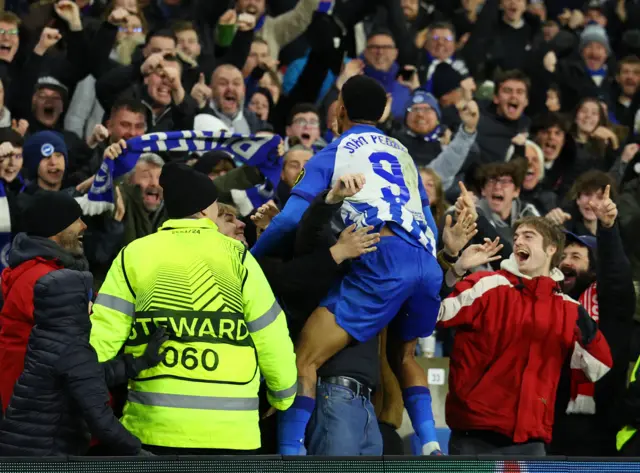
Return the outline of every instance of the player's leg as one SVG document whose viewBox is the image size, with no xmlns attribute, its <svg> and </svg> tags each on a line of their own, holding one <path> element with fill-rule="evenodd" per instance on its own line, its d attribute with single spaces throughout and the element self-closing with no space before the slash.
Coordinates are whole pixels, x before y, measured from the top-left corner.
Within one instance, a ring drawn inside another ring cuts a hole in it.
<svg viewBox="0 0 640 473">
<path fill-rule="evenodd" d="M 298 373 L 298 392 L 292 407 L 280 414 L 279 423 L 279 450 L 282 455 L 299 455 L 304 442 L 305 430 L 315 406 L 317 371 L 326 361 L 348 345 L 351 339 L 348 333 L 336 323 L 335 316 L 325 307 L 318 307 L 305 323 L 295 348 Z"/>
<path fill-rule="evenodd" d="M 421 442 L 423 454 L 432 454 L 441 452 L 437 439 L 427 376 L 415 357 L 417 338 L 430 336 L 435 328 L 440 303 L 439 292 L 442 280 L 442 272 L 435 258 L 425 252 L 416 256 L 421 273 L 416 289 L 403 307 L 404 313 L 399 314 L 392 323 L 389 330 L 388 349 L 390 363 L 403 391 L 403 399 L 413 427 Z"/>
<path fill-rule="evenodd" d="M 376 252 L 366 254 L 352 262 L 351 271 L 334 287 L 307 321 L 296 345 L 296 352 L 299 381 L 297 398 L 290 409 L 281 414 L 279 425 L 280 454 L 297 455 L 304 440 L 305 429 L 315 405 L 315 388 L 317 380 L 317 369 L 327 360 L 347 345 L 352 338 L 364 342 L 376 336 L 393 318 L 407 298 L 407 286 L 402 269 L 403 265 L 399 264 L 397 260 L 399 237 L 386 237 L 381 239 Z"/>
<path fill-rule="evenodd" d="M 387 350 L 390 364 L 394 373 L 397 377 L 402 390 L 404 404 L 414 429 L 421 443 L 423 454 L 437 454 L 441 450 L 437 438 L 427 377 L 424 371 L 415 358 L 415 351 L 418 339 L 404 343 L 399 337 L 390 336 L 387 343 Z"/>
</svg>

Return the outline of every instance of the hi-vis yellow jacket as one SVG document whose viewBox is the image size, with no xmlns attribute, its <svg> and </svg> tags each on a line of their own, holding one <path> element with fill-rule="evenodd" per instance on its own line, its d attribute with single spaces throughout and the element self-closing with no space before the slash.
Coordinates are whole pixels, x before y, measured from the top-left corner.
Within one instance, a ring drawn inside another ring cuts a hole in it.
<svg viewBox="0 0 640 473">
<path fill-rule="evenodd" d="M 618 451 L 621 451 L 625 444 L 636 434 L 637 430 L 636 428 L 629 425 L 622 428 L 617 434 L 616 441 L 616 447 Z M 635 365 L 631 374 L 629 382 L 633 383 L 636 381 L 639 368 L 640 368 L 640 356 L 635 364 Z"/>
<path fill-rule="evenodd" d="M 91 341 L 101 362 L 115 357 L 124 345 L 124 352 L 139 356 L 144 352 L 150 335 L 158 325 L 165 327 L 171 338 L 165 343 L 166 359 L 156 367 L 141 372 L 138 378 L 130 380 L 128 398 L 121 423 L 146 445 L 173 447 L 251 450 L 260 447 L 258 392 L 261 374 L 266 379 L 269 403 L 279 410 L 286 410 L 293 402 L 296 392 L 297 373 L 294 353 L 285 318 L 258 264 L 242 244 L 219 233 L 215 224 L 207 219 L 168 220 L 156 233 L 132 242 L 122 250 L 114 262 L 93 306 Z"/>
</svg>

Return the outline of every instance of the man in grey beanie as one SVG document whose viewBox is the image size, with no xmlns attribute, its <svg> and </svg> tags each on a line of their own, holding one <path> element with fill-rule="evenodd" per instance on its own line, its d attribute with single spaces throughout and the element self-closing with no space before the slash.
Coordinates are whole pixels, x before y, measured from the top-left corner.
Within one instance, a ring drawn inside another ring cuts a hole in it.
<svg viewBox="0 0 640 473">
<path fill-rule="evenodd" d="M 553 74 L 553 82 L 559 85 L 562 99 L 561 107 L 564 112 L 573 111 L 583 97 L 595 97 L 603 101 L 611 106 L 611 99 L 613 95 L 612 87 L 615 80 L 615 68 L 609 66 L 609 61 L 612 55 L 610 42 L 606 30 L 598 24 L 588 24 L 581 34 L 578 49 L 579 59 L 571 56 L 559 61 L 554 51 L 549 52 L 544 60 L 544 67 Z"/>
<path fill-rule="evenodd" d="M 602 83 L 602 79 L 604 75 L 593 75 L 604 67 L 611 53 L 611 49 L 609 39 L 606 31 L 602 26 L 595 24 L 589 24 L 583 31 L 580 37 L 579 49 L 582 57 L 587 67 L 588 71 L 592 73 L 592 78 L 598 86 Z M 599 83 L 596 78 L 600 78 Z"/>
</svg>

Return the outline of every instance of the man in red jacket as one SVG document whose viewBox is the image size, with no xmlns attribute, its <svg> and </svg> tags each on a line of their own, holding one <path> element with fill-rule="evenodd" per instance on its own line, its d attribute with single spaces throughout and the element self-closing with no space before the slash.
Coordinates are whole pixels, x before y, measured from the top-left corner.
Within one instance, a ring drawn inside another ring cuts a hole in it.
<svg viewBox="0 0 640 473">
<path fill-rule="evenodd" d="M 446 421 L 452 431 L 449 447 L 450 454 L 459 455 L 493 454 L 504 455 L 545 455 L 545 444 L 551 441 L 556 393 L 562 366 L 569 355 L 572 370 L 586 381 L 595 382 L 607 373 L 613 364 L 609 347 L 596 324 L 582 306 L 561 292 L 558 282 L 564 277 L 557 268 L 564 248 L 564 234 L 552 222 L 540 217 L 528 217 L 515 223 L 513 253 L 508 261 L 503 261 L 500 271 L 475 273 L 456 284 L 453 293 L 441 303 L 438 325 L 444 328 L 455 327 L 456 333 L 451 358 L 449 389 L 446 405 Z M 460 275 L 458 268 L 468 267 L 463 255 L 452 271 Z M 448 283 L 452 281 L 450 272 L 446 278 Z"/>
<path fill-rule="evenodd" d="M 2 412 L 6 411 L 16 382 L 23 371 L 28 339 L 34 324 L 33 319 L 33 303 L 34 287 L 40 278 L 52 271 L 64 268 L 88 271 L 88 264 L 83 254 L 82 235 L 86 227 L 80 218 L 82 214 L 81 208 L 74 198 L 63 192 L 48 192 L 44 191 L 35 197 L 23 215 L 26 233 L 19 233 L 14 240 L 8 258 L 9 267 L 2 272 L 2 294 L 4 302 L 0 316 L 0 397 L 2 404 Z"/>
</svg>

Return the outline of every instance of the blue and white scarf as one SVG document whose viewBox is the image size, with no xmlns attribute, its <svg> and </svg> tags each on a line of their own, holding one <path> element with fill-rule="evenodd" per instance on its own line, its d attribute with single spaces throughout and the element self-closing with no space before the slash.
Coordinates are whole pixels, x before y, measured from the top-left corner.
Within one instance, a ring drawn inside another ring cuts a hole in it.
<svg viewBox="0 0 640 473">
<path fill-rule="evenodd" d="M 176 131 L 152 133 L 128 140 L 125 152 L 115 160 L 105 159 L 97 173 L 88 195 L 89 201 L 114 203 L 113 182 L 133 169 L 141 154 L 149 152 L 155 153 L 166 152 L 206 152 L 212 150 L 225 150 L 233 155 L 235 163 L 239 166 L 248 165 L 257 167 L 266 179 L 264 183 L 252 189 L 232 191 L 232 196 L 240 212 L 244 216 L 249 214 L 254 209 L 274 198 L 282 169 L 283 161 L 277 150 L 282 140 L 280 136 L 267 137 L 247 136 L 229 133 L 224 131 L 217 132 L 201 131 Z"/>
</svg>

